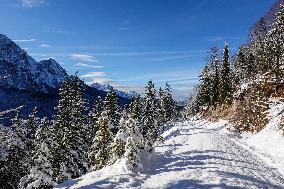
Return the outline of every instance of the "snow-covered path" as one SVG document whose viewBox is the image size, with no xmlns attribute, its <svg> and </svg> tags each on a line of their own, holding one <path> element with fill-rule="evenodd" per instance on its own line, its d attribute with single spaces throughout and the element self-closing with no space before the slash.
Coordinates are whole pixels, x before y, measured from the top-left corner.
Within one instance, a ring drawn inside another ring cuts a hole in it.
<svg viewBox="0 0 284 189">
<path fill-rule="evenodd" d="M 179 123 L 164 134 L 165 141 L 156 147 L 156 151 L 157 155 L 149 162 L 145 165 L 145 169 L 143 173 L 136 174 L 121 172 L 117 169 L 118 164 L 108 167 L 102 170 L 90 173 L 78 179 L 67 182 L 60 187 L 65 188 L 136 188 L 190 188 L 194 189 L 201 188 L 250 188 L 248 189 L 257 188 L 284 188 L 284 178 L 276 169 L 269 166 L 259 158 L 248 150 L 239 145 L 228 133 L 222 131 L 226 122 L 220 122 L 217 124 L 209 124 L 204 122 L 192 121 L 183 123 Z"/>
</svg>

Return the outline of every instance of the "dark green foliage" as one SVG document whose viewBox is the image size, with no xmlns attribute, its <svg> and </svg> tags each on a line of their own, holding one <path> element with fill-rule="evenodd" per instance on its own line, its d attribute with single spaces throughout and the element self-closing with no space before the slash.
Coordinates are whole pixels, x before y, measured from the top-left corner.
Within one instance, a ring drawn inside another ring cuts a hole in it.
<svg viewBox="0 0 284 189">
<path fill-rule="evenodd" d="M 108 92 L 104 102 L 104 107 L 107 114 L 108 118 L 110 122 L 111 131 L 114 136 L 118 130 L 118 128 L 120 116 L 118 105 L 118 98 L 116 93 L 112 90 Z"/>
<path fill-rule="evenodd" d="M 85 139 L 86 131 L 84 125 L 84 118 L 83 114 L 85 109 L 84 104 L 83 93 L 81 85 L 82 85 L 81 81 L 76 74 L 71 79 L 71 81 L 66 77 L 60 89 L 60 99 L 59 104 L 57 108 L 58 112 L 57 118 L 53 129 L 56 134 L 54 137 L 54 141 L 55 143 L 52 149 L 54 174 L 54 177 L 57 182 L 61 182 L 69 178 L 75 178 L 87 172 L 88 168 L 88 161 L 86 152 L 88 148 Z"/>
<path fill-rule="evenodd" d="M 91 146 L 91 151 L 88 157 L 91 164 L 94 170 L 97 170 L 102 168 L 107 165 L 110 159 L 110 146 L 113 136 L 109 128 L 110 126 L 110 122 L 106 111 L 103 111 L 98 121 L 98 125 L 99 129 L 96 134 L 95 139 L 94 137 L 92 148 Z"/>
<path fill-rule="evenodd" d="M 219 92 L 219 100 L 221 104 L 228 104 L 231 102 L 232 92 L 232 84 L 230 67 L 229 56 L 229 52 L 228 45 L 226 42 L 225 45 L 223 52 L 222 63 L 220 73 Z"/>
<path fill-rule="evenodd" d="M 159 130 L 157 121 L 158 115 L 157 108 L 157 104 L 156 91 L 154 85 L 155 84 L 151 81 L 149 81 L 147 86 L 145 88 L 145 96 L 143 105 L 142 122 L 142 127 L 143 125 L 142 131 L 142 135 L 146 138 L 149 143 L 149 146 L 152 147 L 153 143 L 157 138 L 158 134 L 158 130 Z"/>
</svg>

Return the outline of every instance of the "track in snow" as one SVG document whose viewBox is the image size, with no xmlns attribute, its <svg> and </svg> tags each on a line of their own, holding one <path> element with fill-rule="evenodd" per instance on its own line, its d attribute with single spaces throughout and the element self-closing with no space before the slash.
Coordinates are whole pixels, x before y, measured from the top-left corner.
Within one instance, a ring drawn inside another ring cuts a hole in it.
<svg viewBox="0 0 284 189">
<path fill-rule="evenodd" d="M 263 188 L 271 189 L 278 188 L 284 188 L 284 177 L 276 169 L 271 167 L 266 164 L 258 157 L 239 145 L 227 134 L 221 131 L 225 122 L 213 125 L 204 122 L 192 121 L 178 124 L 164 134 L 165 142 L 159 145 L 155 149 L 157 154 L 152 161 L 145 166 L 144 173 L 136 174 L 126 174 L 128 173 L 108 175 L 108 178 L 99 178 L 101 173 L 91 173 L 94 180 L 86 186 L 79 182 L 85 178 L 77 179 L 71 188 L 79 188 L 83 189 L 90 188 L 188 188 L 192 189 L 205 188 L 225 188 L 234 189 L 247 188 L 251 189 L 256 188 L 258 189 Z M 109 167 L 109 171 L 113 170 Z"/>
</svg>

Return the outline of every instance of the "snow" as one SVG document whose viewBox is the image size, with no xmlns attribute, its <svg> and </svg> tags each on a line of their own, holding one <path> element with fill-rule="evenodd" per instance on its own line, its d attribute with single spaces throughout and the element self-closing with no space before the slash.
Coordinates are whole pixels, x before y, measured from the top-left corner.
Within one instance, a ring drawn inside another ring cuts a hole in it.
<svg viewBox="0 0 284 189">
<path fill-rule="evenodd" d="M 54 188 L 68 189 L 80 188 L 82 189 L 97 188 L 195 188 L 258 188 L 284 188 L 284 177 L 279 171 L 264 159 L 258 150 L 251 149 L 248 143 L 258 145 L 254 136 L 240 136 L 228 130 L 230 124 L 224 120 L 214 123 L 209 122 L 193 118 L 188 121 L 175 123 L 175 125 L 163 134 L 164 141 L 156 144 L 155 152 L 152 156 L 142 157 L 143 167 L 144 169 L 140 172 L 130 172 L 125 168 L 126 159 L 120 159 L 113 164 L 100 170 L 91 172 L 77 179 L 70 180 Z M 276 114 L 280 104 L 278 104 L 271 110 L 271 114 Z M 275 146 L 275 150 L 278 148 L 279 157 L 284 154 L 283 151 L 279 151 L 280 147 Z M 269 145 L 275 145 L 276 142 L 274 138 Z M 264 131 L 264 133 L 271 133 L 271 127 L 268 131 Z M 271 118 L 271 125 L 275 124 L 273 120 Z M 283 137 L 276 140 L 283 140 Z"/>
<path fill-rule="evenodd" d="M 114 87 L 108 84 L 102 84 L 95 82 L 96 83 L 92 83 L 91 86 L 92 87 L 102 91 L 108 92 L 112 90 L 115 91 L 118 96 L 126 98 L 131 99 L 134 97 L 138 96 L 138 94 L 134 91 L 130 91 L 126 92 L 115 89 L 114 88 Z"/>
<path fill-rule="evenodd" d="M 244 134 L 243 139 L 239 142 L 249 145 L 249 149 L 256 152 L 264 159 L 266 163 L 274 167 L 278 168 L 278 169 L 284 176 L 284 137 L 283 132 L 280 131 L 279 126 L 281 119 L 284 115 L 284 102 L 276 98 L 272 98 L 270 101 L 270 108 L 268 113 L 269 122 L 265 128 L 258 133 L 253 135 L 251 134 Z"/>
<path fill-rule="evenodd" d="M 16 88 L 22 90 L 34 90 L 46 93 L 55 88 L 58 88 L 67 72 L 54 60 L 52 59 L 45 60 L 38 62 L 30 56 L 28 55 L 26 51 L 22 49 L 15 43 L 10 39 L 4 35 L 0 33 L 0 64 L 1 68 L 0 72 L 1 80 L 0 85 L 3 87 L 12 88 Z"/>
</svg>

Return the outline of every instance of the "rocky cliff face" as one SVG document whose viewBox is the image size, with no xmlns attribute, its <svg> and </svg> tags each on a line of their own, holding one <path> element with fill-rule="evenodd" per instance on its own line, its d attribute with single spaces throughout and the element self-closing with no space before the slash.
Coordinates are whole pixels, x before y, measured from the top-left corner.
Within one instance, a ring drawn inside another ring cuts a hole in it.
<svg viewBox="0 0 284 189">
<path fill-rule="evenodd" d="M 27 53 L 11 40 L 4 35 L 0 34 L 0 86 L 6 88 L 13 88 L 21 90 L 25 90 L 36 91 L 45 93 L 49 93 L 50 90 L 58 88 L 63 79 L 66 72 L 55 60 L 51 59 L 38 62 L 31 57 Z"/>
</svg>

